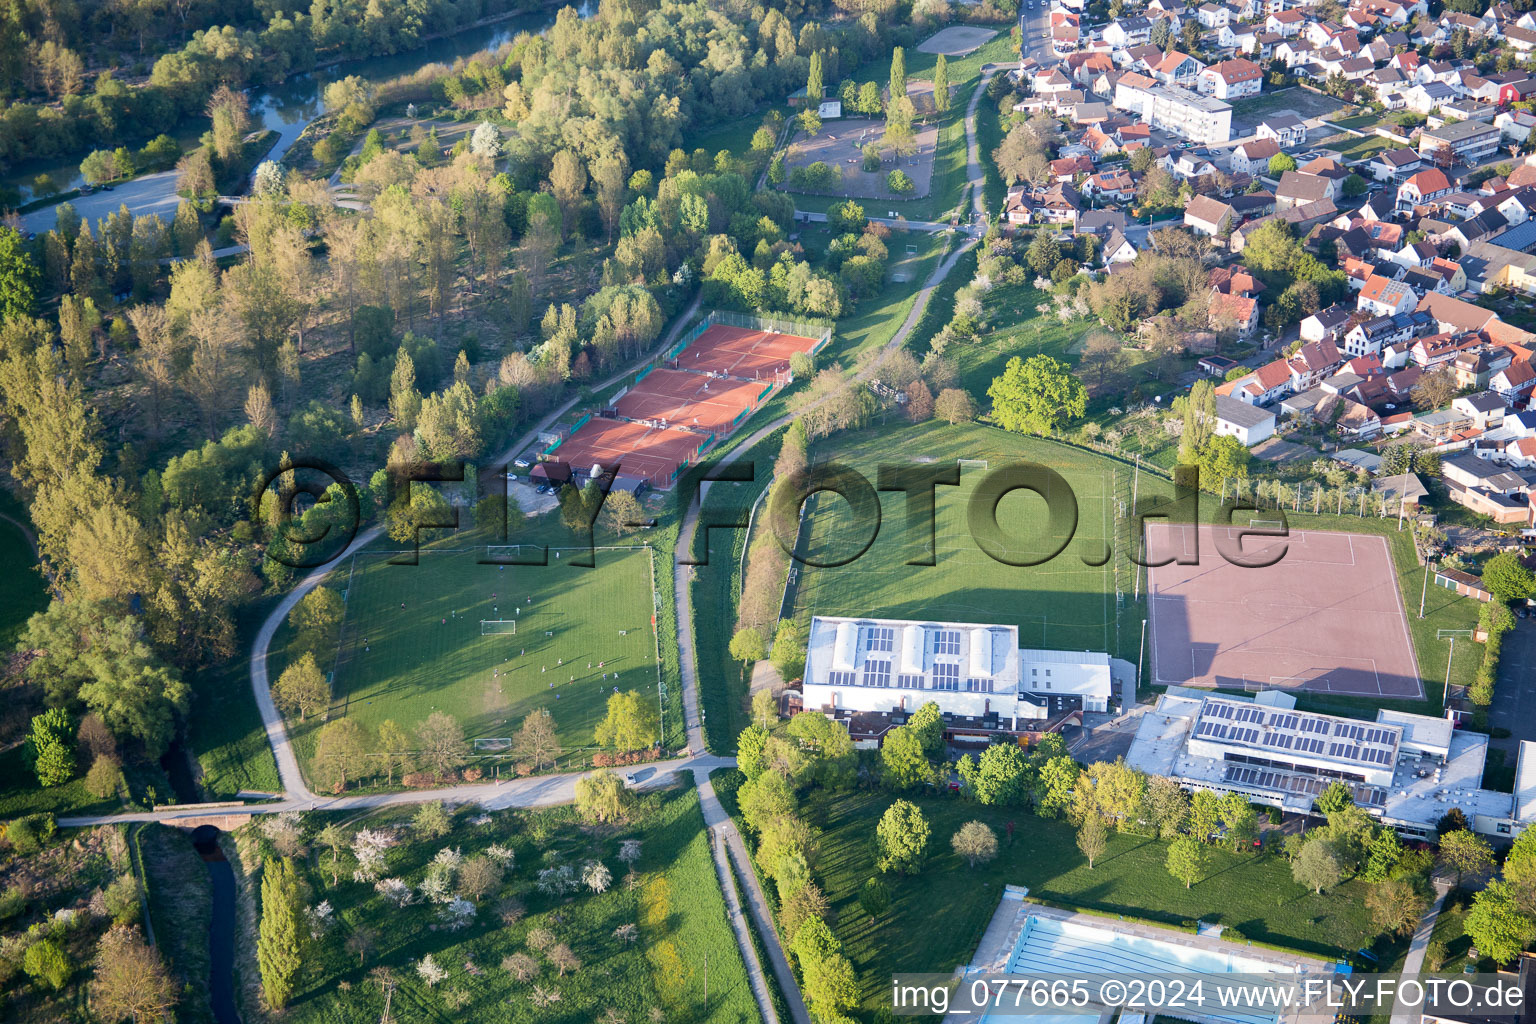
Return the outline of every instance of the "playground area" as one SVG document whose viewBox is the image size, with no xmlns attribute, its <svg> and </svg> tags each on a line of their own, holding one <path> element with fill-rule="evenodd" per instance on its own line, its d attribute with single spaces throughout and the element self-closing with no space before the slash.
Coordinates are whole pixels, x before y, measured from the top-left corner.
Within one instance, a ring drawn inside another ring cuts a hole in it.
<svg viewBox="0 0 1536 1024">
<path fill-rule="evenodd" d="M 1424 694 L 1390 552 L 1384 538 L 1372 535 L 1291 530 L 1287 537 L 1238 537 L 1239 527 L 1148 524 L 1148 560 L 1183 559 L 1148 569 L 1153 680 L 1156 685 L 1183 685 L 1251 690 L 1279 688 L 1386 698 L 1421 698 Z"/>
<path fill-rule="evenodd" d="M 951 56 L 961 56 L 974 52 L 998 34 L 995 30 L 980 27 L 955 25 L 943 28 L 918 45 L 916 49 L 921 52 Z"/>
<path fill-rule="evenodd" d="M 620 417 L 708 431 L 716 435 L 727 433 L 749 415 L 774 385 L 757 382 L 744 382 L 702 373 L 657 368 L 615 401 L 612 408 Z"/>
<path fill-rule="evenodd" d="M 865 119 L 848 119 L 828 122 L 817 136 L 808 138 L 802 130 L 797 132 L 786 156 L 786 165 L 791 171 L 821 162 L 840 171 L 841 180 L 825 189 L 807 189 L 787 182 L 781 188 L 791 191 L 801 191 L 882 200 L 900 200 L 927 197 L 931 188 L 938 131 L 937 123 L 914 123 L 914 153 L 905 158 L 883 152 L 879 170 L 863 171 L 863 149 L 867 144 L 882 145 L 885 129 L 883 120 Z M 913 180 L 915 188 L 911 193 L 899 194 L 888 188 L 887 175 L 899 168 Z M 932 110 L 932 91 L 929 83 L 921 83 L 926 99 L 927 109 Z"/>
</svg>

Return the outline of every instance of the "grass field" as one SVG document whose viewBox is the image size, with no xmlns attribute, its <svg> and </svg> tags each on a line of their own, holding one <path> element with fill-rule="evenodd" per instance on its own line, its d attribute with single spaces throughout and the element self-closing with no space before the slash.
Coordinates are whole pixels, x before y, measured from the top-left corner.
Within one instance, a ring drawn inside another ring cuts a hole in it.
<svg viewBox="0 0 1536 1024">
<path fill-rule="evenodd" d="M 834 929 L 857 971 L 863 990 L 863 1020 L 877 1020 L 880 1008 L 889 1005 L 890 975 L 899 972 L 946 972 L 969 961 L 1007 883 L 1028 887 L 1033 897 L 1102 913 L 1124 914 L 1174 925 L 1198 919 L 1239 929 L 1249 938 L 1328 958 L 1373 944 L 1378 932 L 1363 901 L 1368 884 L 1352 880 L 1319 897 L 1293 881 L 1285 858 L 1274 854 L 1256 856 L 1212 848 L 1210 866 L 1204 879 L 1188 889 L 1166 871 L 1167 843 L 1129 834 L 1112 834 L 1105 854 L 1089 869 L 1076 844 L 1076 832 L 1068 822 L 1039 818 L 1018 808 L 988 808 L 956 799 L 916 799 L 931 827 L 927 865 L 912 877 L 883 876 L 893 898 L 891 912 L 873 925 L 857 904 L 858 889 L 876 872 L 870 838 L 880 815 L 896 797 L 882 793 L 815 793 L 806 805 L 806 820 L 822 829 L 816 876 L 829 898 Z M 980 819 L 996 832 L 1001 850 L 996 861 L 970 868 L 950 850 L 950 839 L 963 823 Z M 1382 944 L 1377 953 L 1384 964 L 1396 959 L 1398 944 Z M 724 773 L 716 779 L 717 791 L 728 785 Z M 1016 826 L 1010 842 L 1006 832 L 1010 821 Z"/>
<path fill-rule="evenodd" d="M 1131 600 L 1132 578 L 1117 519 L 1122 501 L 1129 502 L 1131 482 L 1128 466 L 1038 439 L 1017 436 L 975 425 L 952 427 L 934 422 L 839 438 L 836 452 L 818 451 L 874 481 L 882 464 L 909 466 L 925 462 L 984 459 L 989 465 L 962 467 L 960 486 L 937 488 L 936 550 L 934 566 L 909 565 L 909 559 L 927 555 L 926 523 L 914 533 L 907 528 L 904 494 L 884 492 L 878 536 L 861 556 L 856 553 L 870 532 L 870 516 L 856 515 L 848 502 L 825 493 L 814 498 L 804 542 L 807 565 L 800 570 L 794 606 L 796 618 L 806 623 L 812 615 L 860 615 L 1017 625 L 1022 647 L 1100 650 L 1134 660 L 1141 613 Z M 968 519 L 977 484 L 988 470 L 1017 461 L 1032 461 L 1060 473 L 1076 496 L 1077 520 L 1074 533 L 1059 533 L 1044 524 L 1045 501 L 1022 489 L 1005 495 L 996 508 L 1002 536 L 994 541 L 1011 561 L 1045 560 L 1033 566 L 1007 565 L 991 557 L 972 534 Z M 1117 578 L 1125 602 L 1116 603 Z M 843 566 L 816 568 L 849 559 Z M 1045 557 L 1065 542 L 1059 555 Z"/>
<path fill-rule="evenodd" d="M 889 341 L 905 320 L 919 291 L 938 265 L 946 251 L 949 235 L 909 231 L 893 233 L 888 240 L 887 282 L 877 295 L 864 299 L 852 313 L 839 320 L 830 346 L 816 358 L 819 367 L 840 361 L 845 369 L 851 369 L 856 355 L 881 347 Z M 812 226 L 802 232 L 802 242 L 824 249 L 831 236 Z M 757 415 L 758 422 L 766 421 L 773 414 L 771 406 Z M 893 274 L 904 274 L 907 280 L 893 281 Z M 908 253 L 907 246 L 913 247 L 916 252 Z M 872 207 L 866 204 L 867 211 L 874 212 Z"/>
<path fill-rule="evenodd" d="M 569 566 L 572 549 L 551 553 L 549 566 L 480 565 L 485 548 L 422 551 L 418 566 L 392 565 L 383 553 L 359 554 L 349 575 L 338 576 L 335 585 L 347 592 L 347 609 L 333 685 L 333 713 L 350 715 L 371 731 L 388 718 L 409 729 L 438 709 L 457 716 L 469 738 L 509 738 L 526 715 L 541 707 L 551 711 L 566 749 L 588 747 L 614 688 L 657 693 L 656 641 L 652 626 L 651 552 L 644 547 L 598 551 L 593 569 Z M 514 620 L 516 634 L 482 635 L 482 620 Z"/>
<path fill-rule="evenodd" d="M 456 932 L 437 924 L 441 908 L 428 902 L 397 909 L 366 883 L 352 882 L 350 857 L 343 852 L 339 886 L 331 886 L 328 854 L 319 854 L 317 867 L 300 866 L 315 901 L 329 899 L 338 923 L 309 948 L 295 999 L 285 1017 L 296 1024 L 378 1021 L 384 1004 L 377 988 L 366 980 L 370 968 L 388 965 L 401 982 L 391 1007 L 397 1019 L 409 1021 L 470 1021 L 500 1024 L 558 1021 L 597 1022 L 610 1007 L 625 1021 L 644 1022 L 653 1006 L 677 1024 L 747 1024 L 760 1020 L 720 892 L 695 791 L 689 786 L 645 798 L 632 824 L 592 828 L 582 824 L 571 808 L 498 815 L 479 825 L 459 814 L 449 835 L 429 843 L 407 839 L 389 852 L 386 874 L 416 884 L 439 848 L 459 848 L 467 859 L 496 842 L 515 851 L 515 861 L 499 890 L 482 900 L 475 922 Z M 587 860 L 601 860 L 612 872 L 613 884 L 606 892 L 551 895 L 536 889 L 537 871 L 563 863 L 580 870 Z M 561 977 L 527 942 L 534 929 L 546 929 L 575 953 L 582 965 Z M 540 963 L 538 976 L 520 983 L 499 964 L 514 952 L 530 952 Z M 619 841 L 634 838 L 642 842 L 634 886 L 626 883 L 624 865 L 615 858 Z M 346 936 L 364 928 L 375 936 L 376 949 L 362 963 L 345 949 Z M 416 965 L 429 953 L 449 976 L 431 989 L 417 975 Z M 347 819 L 352 827 L 387 828 L 407 812 L 387 811 L 366 819 Z M 505 898 L 520 901 L 527 915 L 509 925 L 499 919 Z M 541 1009 L 533 1003 L 534 988 L 558 993 L 559 1001 Z M 614 932 L 624 925 L 637 926 L 638 940 L 626 942 Z M 452 1007 L 462 992 L 464 1005 Z"/>
</svg>

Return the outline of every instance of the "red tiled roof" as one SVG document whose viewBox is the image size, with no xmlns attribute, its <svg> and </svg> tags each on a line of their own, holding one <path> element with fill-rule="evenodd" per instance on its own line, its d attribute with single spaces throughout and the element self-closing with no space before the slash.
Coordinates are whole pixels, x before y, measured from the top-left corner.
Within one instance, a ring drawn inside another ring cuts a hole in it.
<svg viewBox="0 0 1536 1024">
<path fill-rule="evenodd" d="M 1443 171 L 1437 168 L 1430 168 L 1416 173 L 1405 182 L 1403 187 L 1412 187 L 1421 197 L 1450 189 L 1450 183 Z"/>
</svg>

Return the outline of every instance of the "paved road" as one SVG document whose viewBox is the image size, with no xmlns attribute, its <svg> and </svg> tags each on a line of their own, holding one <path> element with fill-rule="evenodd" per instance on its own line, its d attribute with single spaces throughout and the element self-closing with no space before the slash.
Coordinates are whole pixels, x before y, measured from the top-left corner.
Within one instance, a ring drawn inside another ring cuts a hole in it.
<svg viewBox="0 0 1536 1024">
<path fill-rule="evenodd" d="M 1443 882 L 1435 882 L 1435 888 L 1438 895 L 1421 920 L 1412 938 L 1409 950 L 1405 958 L 1401 977 L 1408 978 L 1421 973 L 1426 950 L 1431 937 L 1435 920 L 1451 887 Z M 1397 1012 L 1395 1009 L 1390 1018 L 1390 1024 L 1418 1024 L 1422 1014 L 1416 1011 Z"/>
<path fill-rule="evenodd" d="M 173 219 L 181 197 L 175 193 L 176 171 L 172 170 L 145 175 L 117 185 L 110 191 L 100 191 L 68 200 L 81 217 L 92 224 L 125 206 L 135 215 L 158 214 L 168 226 Z M 23 231 L 42 233 L 52 229 L 56 224 L 58 203 L 21 215 Z"/>
<path fill-rule="evenodd" d="M 59 827 L 79 827 L 128 822 L 157 822 L 174 825 L 180 819 L 248 815 L 253 816 L 293 811 L 350 811 L 437 801 L 452 805 L 477 804 L 488 809 L 533 808 L 564 805 L 574 802 L 575 783 L 592 772 L 575 772 L 500 781 L 468 783 L 435 789 L 329 797 L 314 795 L 302 799 L 288 792 L 280 801 L 226 807 L 190 806 L 163 808 L 153 811 L 59 818 Z M 641 767 L 655 772 L 633 788 L 641 792 L 670 786 L 674 774 L 687 771 L 698 777 L 720 768 L 734 766 L 734 759 L 705 754 L 652 763 Z"/>
<path fill-rule="evenodd" d="M 729 869 L 721 862 L 728 852 L 737 867 L 737 872 L 781 990 L 785 993 L 795 1024 L 810 1024 L 810 1019 L 768 911 L 767 903 L 741 836 L 719 804 L 705 774 L 695 772 L 707 822 L 724 841 L 711 843 L 719 873 Z M 674 574 L 674 598 L 679 639 L 679 663 L 689 750 L 703 750 L 704 741 L 698 707 L 698 682 L 689 572 L 681 565 Z M 980 238 L 973 234 L 936 267 L 915 298 L 909 314 L 879 355 L 852 379 L 858 381 L 871 376 L 892 353 L 901 348 L 926 309 L 933 292 L 970 248 L 976 245 Z M 986 69 L 968 105 L 966 117 L 968 140 L 968 174 L 972 189 L 972 203 L 980 221 L 984 219 L 983 177 L 975 134 L 974 112 L 993 72 Z M 691 551 L 698 515 L 709 485 L 702 484 L 698 501 L 686 511 L 675 549 L 679 554 Z M 758 428 L 737 445 L 735 451 L 742 454 L 800 414 L 786 414 Z M 754 955 L 745 956 L 750 972 L 761 969 Z M 764 1009 L 764 1019 L 772 1019 L 770 1009 Z"/>
</svg>

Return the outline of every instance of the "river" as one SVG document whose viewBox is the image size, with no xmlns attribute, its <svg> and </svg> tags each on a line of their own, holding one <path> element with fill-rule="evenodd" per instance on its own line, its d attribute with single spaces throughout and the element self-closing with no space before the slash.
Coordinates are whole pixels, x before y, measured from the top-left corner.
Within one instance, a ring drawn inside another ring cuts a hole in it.
<svg viewBox="0 0 1536 1024">
<path fill-rule="evenodd" d="M 267 159 L 280 159 L 310 123 L 323 112 L 322 92 L 326 84 L 351 74 L 376 82 L 408 74 L 430 63 L 446 63 L 503 45 L 521 32 L 542 32 L 554 24 L 558 5 L 513 16 L 431 40 L 418 49 L 393 55 L 339 63 L 314 72 L 295 75 L 278 84 L 249 90 L 252 131 L 272 130 L 279 136 Z M 119 185 L 111 192 L 99 192 L 70 200 L 82 217 L 94 222 L 125 204 L 135 214 L 157 213 L 168 222 L 176 207 L 175 171 L 145 176 Z M 53 167 L 32 167 L 24 174 L 27 181 L 41 170 L 51 173 L 62 189 L 73 189 L 82 183 L 77 162 Z M 50 205 L 22 216 L 24 230 L 44 233 L 56 223 L 56 207 Z M 176 133 L 185 147 L 194 143 L 206 125 L 199 121 Z M 583 17 L 592 13 L 591 0 L 578 5 Z"/>
</svg>

